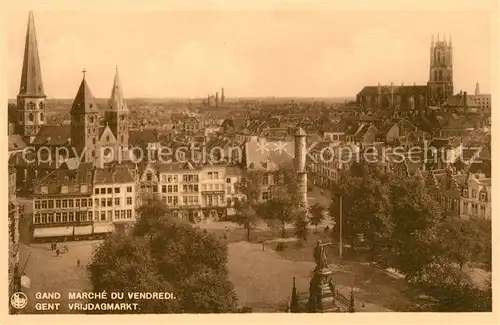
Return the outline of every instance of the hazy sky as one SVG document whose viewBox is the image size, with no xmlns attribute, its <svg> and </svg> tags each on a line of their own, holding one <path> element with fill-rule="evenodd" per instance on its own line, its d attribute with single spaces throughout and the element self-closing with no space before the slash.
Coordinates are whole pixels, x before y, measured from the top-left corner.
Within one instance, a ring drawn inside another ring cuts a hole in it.
<svg viewBox="0 0 500 325">
<path fill-rule="evenodd" d="M 73 98 L 81 81 L 81 69 L 86 67 L 88 84 L 96 97 L 109 97 L 116 65 L 119 67 L 125 97 L 203 97 L 224 87 L 227 96 L 354 96 L 365 85 L 388 84 L 392 81 L 396 84 L 425 84 L 428 78 L 429 50 L 432 34 L 440 33 L 440 37 L 452 35 L 454 51 L 454 78 L 455 90 L 473 91 L 476 81 L 480 82 L 483 93 L 491 91 L 493 73 L 491 66 L 493 13 L 485 10 L 394 10 L 383 10 L 219 11 L 208 10 L 198 11 L 75 11 L 35 10 L 34 15 L 45 91 L 49 97 Z M 18 92 L 28 14 L 28 10 L 16 10 L 9 14 L 7 41 L 7 75 L 9 97 L 15 97 Z"/>
</svg>

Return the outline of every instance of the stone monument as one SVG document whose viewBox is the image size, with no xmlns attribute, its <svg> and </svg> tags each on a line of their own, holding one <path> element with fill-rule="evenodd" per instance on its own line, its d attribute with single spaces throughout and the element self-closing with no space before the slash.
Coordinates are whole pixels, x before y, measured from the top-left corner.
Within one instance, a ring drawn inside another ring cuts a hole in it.
<svg viewBox="0 0 500 325">
<path fill-rule="evenodd" d="M 335 285 L 332 279 L 332 271 L 328 268 L 328 264 L 325 247 L 332 244 L 330 243 L 323 243 L 319 239 L 314 250 L 314 257 L 316 264 L 313 276 L 310 282 L 309 293 L 309 299 L 307 303 L 307 308 L 308 312 L 318 313 L 327 312 L 340 312 L 340 308 L 336 305 L 336 294 Z"/>
</svg>

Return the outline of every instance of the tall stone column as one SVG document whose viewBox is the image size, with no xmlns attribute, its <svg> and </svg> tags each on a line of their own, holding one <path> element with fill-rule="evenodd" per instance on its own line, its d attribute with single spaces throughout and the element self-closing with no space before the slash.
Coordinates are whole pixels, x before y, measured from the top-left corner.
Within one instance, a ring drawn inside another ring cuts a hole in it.
<svg viewBox="0 0 500 325">
<path fill-rule="evenodd" d="M 304 207 L 308 207 L 307 196 L 307 178 L 306 161 L 307 145 L 306 141 L 307 135 L 303 129 L 299 127 L 299 128 L 295 134 L 295 150 L 294 167 L 297 174 L 297 179 L 298 183 L 297 186 L 299 197 L 301 201 L 301 205 Z"/>
</svg>

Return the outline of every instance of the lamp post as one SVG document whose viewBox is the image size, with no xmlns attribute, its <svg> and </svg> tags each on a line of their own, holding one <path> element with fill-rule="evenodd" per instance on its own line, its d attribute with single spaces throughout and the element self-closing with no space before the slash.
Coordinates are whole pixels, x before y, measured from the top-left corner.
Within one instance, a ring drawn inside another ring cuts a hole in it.
<svg viewBox="0 0 500 325">
<path fill-rule="evenodd" d="M 343 217 L 342 214 L 343 214 L 342 200 L 343 200 L 342 195 L 339 195 L 340 200 L 339 223 L 339 258 L 342 259 L 343 251 L 342 232 Z"/>
</svg>

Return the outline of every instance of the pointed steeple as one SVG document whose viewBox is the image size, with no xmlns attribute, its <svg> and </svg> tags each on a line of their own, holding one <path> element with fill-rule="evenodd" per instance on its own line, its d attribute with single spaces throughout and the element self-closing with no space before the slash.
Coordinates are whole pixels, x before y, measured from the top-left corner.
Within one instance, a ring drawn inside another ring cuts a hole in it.
<svg viewBox="0 0 500 325">
<path fill-rule="evenodd" d="M 21 80 L 20 85 L 20 90 L 18 96 L 25 97 L 46 97 L 44 92 L 38 50 L 33 13 L 30 10 L 26 36 Z"/>
<path fill-rule="evenodd" d="M 448 46 L 451 47 L 452 47 L 452 38 L 450 33 L 449 37 L 449 41 Z"/>
<path fill-rule="evenodd" d="M 97 113 L 99 112 L 98 107 L 95 102 L 95 100 L 86 81 L 85 76 L 85 70 L 83 70 L 84 75 L 78 91 L 71 108 L 71 114 Z"/>
<path fill-rule="evenodd" d="M 116 71 L 112 89 L 111 96 L 109 102 L 109 110 L 118 111 L 123 111 L 123 110 L 127 111 L 128 109 L 127 105 L 123 97 L 123 93 L 121 84 L 118 71 L 118 67 L 116 67 Z"/>
<path fill-rule="evenodd" d="M 434 47 L 435 42 L 434 41 L 434 34 L 432 34 L 431 43 L 431 47 Z"/>
</svg>

